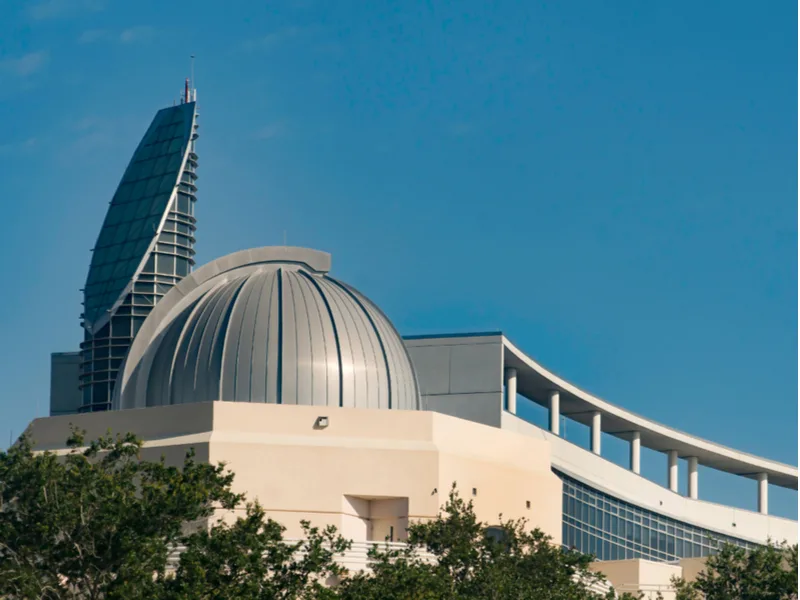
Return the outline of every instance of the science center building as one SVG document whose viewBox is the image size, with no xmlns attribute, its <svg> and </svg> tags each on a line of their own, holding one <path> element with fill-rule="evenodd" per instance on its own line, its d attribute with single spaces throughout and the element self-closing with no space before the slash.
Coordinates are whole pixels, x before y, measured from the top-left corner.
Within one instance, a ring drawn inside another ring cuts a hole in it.
<svg viewBox="0 0 800 600">
<path fill-rule="evenodd" d="M 288 537 L 299 536 L 301 518 L 320 525 L 332 524 L 355 542 L 403 540 L 409 520 L 435 518 L 453 483 L 473 503 L 479 519 L 491 524 L 499 518 L 524 518 L 563 545 L 597 556 L 598 566 L 615 585 L 643 586 L 669 582 L 669 575 L 696 572 L 696 565 L 723 540 L 749 548 L 771 540 L 797 543 L 797 522 L 768 514 L 768 485 L 797 489 L 798 468 L 739 451 L 674 429 L 596 397 L 548 371 L 500 332 L 402 337 L 379 307 L 360 291 L 335 278 L 330 254 L 305 248 L 267 247 L 239 251 L 194 269 L 198 118 L 195 94 L 188 82 L 180 103 L 158 112 L 137 148 L 112 199 L 92 255 L 84 293 L 80 351 L 52 354 L 51 417 L 34 420 L 28 429 L 39 449 L 63 449 L 72 422 L 94 437 L 107 431 L 136 433 L 146 441 L 144 457 L 179 462 L 190 447 L 202 461 L 224 461 L 236 474 L 234 488 L 260 500 L 269 516 L 286 525 Z M 698 464 L 753 480 L 758 512 L 709 503 L 699 498 Z M 641 446 L 664 453 L 665 487 L 640 476 Z M 629 469 L 617 465 L 601 455 L 601 432 L 626 440 L 630 446 Z M 515 414 L 519 395 L 549 409 L 549 428 L 540 428 Z M 589 426 L 591 442 L 587 450 L 559 435 L 563 418 Z M 686 459 L 687 495 L 678 492 L 679 459 Z"/>
</svg>

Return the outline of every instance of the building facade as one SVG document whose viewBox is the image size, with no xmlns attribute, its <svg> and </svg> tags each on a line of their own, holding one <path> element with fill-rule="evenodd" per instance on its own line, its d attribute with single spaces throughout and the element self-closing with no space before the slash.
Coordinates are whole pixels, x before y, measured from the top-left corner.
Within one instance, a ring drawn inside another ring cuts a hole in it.
<svg viewBox="0 0 800 600">
<path fill-rule="evenodd" d="M 197 461 L 224 462 L 235 474 L 233 489 L 259 501 L 268 515 L 287 527 L 287 538 L 301 537 L 300 521 L 306 519 L 318 526 L 334 525 L 346 537 L 358 543 L 370 541 L 405 541 L 408 521 L 434 519 L 455 481 L 462 497 L 473 501 L 478 518 L 494 525 L 502 512 L 504 519 L 524 518 L 553 537 L 556 543 L 561 543 L 561 482 L 550 468 L 548 443 L 430 411 L 351 408 L 323 405 L 212 401 L 39 419 L 32 424 L 31 433 L 39 449 L 62 449 L 71 422 L 87 430 L 87 440 L 111 431 L 134 431 L 146 441 L 143 459 L 157 460 L 163 455 L 170 464 L 180 465 L 187 450 L 194 447 Z M 223 515 L 232 519 L 240 511 Z"/>
<path fill-rule="evenodd" d="M 94 249 L 85 286 L 81 324 L 84 329 L 84 339 L 81 344 L 79 372 L 80 412 L 102 411 L 109 409 L 118 370 L 134 337 L 154 305 L 179 281 L 189 274 L 194 263 L 194 247 L 197 155 L 195 149 L 197 130 L 196 94 L 190 90 L 188 81 L 180 104 L 158 111 L 136 150 L 111 201 Z"/>
<path fill-rule="evenodd" d="M 492 525 L 499 518 L 525 518 L 561 544 L 595 556 L 618 577 L 648 577 L 647 573 L 673 573 L 675 564 L 704 559 L 726 541 L 748 548 L 771 541 L 797 542 L 797 522 L 768 514 L 768 490 L 771 485 L 797 490 L 797 467 L 744 453 L 674 429 L 596 397 L 547 370 L 500 332 L 401 338 L 386 314 L 362 292 L 331 276 L 331 255 L 306 248 L 268 247 L 240 251 L 193 270 L 195 218 L 197 110 L 188 82 L 182 104 L 159 111 L 137 149 L 110 206 L 93 255 L 85 290 L 81 351 L 52 354 L 51 417 L 34 421 L 29 428 L 40 449 L 62 449 L 72 423 L 97 436 L 107 430 L 134 432 L 146 441 L 146 456 L 164 454 L 175 464 L 193 447 L 202 461 L 226 461 L 236 474 L 236 489 L 260 500 L 271 516 L 297 533 L 300 519 L 334 525 L 356 542 L 404 539 L 408 520 L 434 518 L 452 484 L 475 504 L 479 519 Z M 700 498 L 699 464 L 752 480 L 757 512 L 706 502 Z M 666 486 L 641 477 L 641 446 L 664 454 Z M 631 451 L 627 469 L 602 456 L 602 434 L 626 440 Z M 560 435 L 563 418 L 589 426 L 591 443 L 587 450 Z M 549 426 L 540 428 L 517 414 L 523 398 L 549 409 Z M 679 461 L 685 460 L 686 496 L 678 493 Z"/>
<path fill-rule="evenodd" d="M 797 489 L 797 468 L 729 448 L 657 423 L 594 396 L 550 372 L 518 348 L 501 331 L 477 334 L 420 336 L 405 338 L 419 379 L 423 405 L 431 410 L 548 441 L 550 446 L 552 469 L 563 481 L 563 543 L 604 560 L 643 559 L 668 562 L 688 558 L 705 557 L 726 540 L 745 547 L 766 543 L 767 539 L 797 541 L 797 522 L 768 514 L 768 485 Z M 698 464 L 753 480 L 753 492 L 759 511 L 749 511 L 700 500 Z M 665 487 L 640 476 L 641 446 L 663 453 L 665 461 Z M 628 468 L 623 468 L 602 456 L 601 433 L 627 441 L 630 451 Z M 548 409 L 548 428 L 540 428 L 517 415 L 517 405 L 524 398 Z M 589 450 L 565 439 L 561 432 L 564 419 L 589 426 L 591 444 Z M 678 493 L 679 459 L 686 459 L 686 496 Z"/>
</svg>

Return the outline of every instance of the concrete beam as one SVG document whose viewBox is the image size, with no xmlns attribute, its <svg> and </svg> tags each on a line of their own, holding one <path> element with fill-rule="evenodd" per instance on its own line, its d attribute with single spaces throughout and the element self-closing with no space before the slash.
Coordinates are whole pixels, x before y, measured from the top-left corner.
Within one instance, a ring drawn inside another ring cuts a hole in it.
<svg viewBox="0 0 800 600">
<path fill-rule="evenodd" d="M 602 416 L 600 411 L 595 411 L 592 413 L 591 434 L 591 449 L 594 454 L 601 455 L 601 422 Z"/>
<path fill-rule="evenodd" d="M 678 492 L 678 450 L 668 450 L 668 486 L 671 491 Z"/>
<path fill-rule="evenodd" d="M 549 411 L 550 431 L 555 435 L 559 435 L 560 415 L 560 395 L 558 390 L 552 390 L 549 395 Z"/>
<path fill-rule="evenodd" d="M 768 473 L 759 473 L 757 478 L 758 484 L 758 512 L 762 514 L 768 514 Z"/>
<path fill-rule="evenodd" d="M 517 370 L 514 368 L 506 368 L 505 373 L 506 407 L 507 411 L 513 414 L 516 414 L 517 386 Z"/>
<path fill-rule="evenodd" d="M 630 468 L 635 474 L 640 474 L 641 439 L 641 433 L 638 431 L 633 431 L 630 444 Z"/>
<path fill-rule="evenodd" d="M 690 457 L 687 459 L 688 463 L 688 497 L 692 499 L 698 499 L 698 457 Z"/>
</svg>

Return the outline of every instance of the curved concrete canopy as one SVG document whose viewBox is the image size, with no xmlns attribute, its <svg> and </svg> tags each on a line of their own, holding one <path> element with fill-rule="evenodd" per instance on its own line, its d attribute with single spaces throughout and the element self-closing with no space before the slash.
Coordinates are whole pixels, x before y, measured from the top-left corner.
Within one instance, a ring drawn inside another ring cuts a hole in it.
<svg viewBox="0 0 800 600">
<path fill-rule="evenodd" d="M 517 368 L 517 379 L 518 393 L 543 406 L 548 407 L 548 392 L 559 391 L 561 414 L 588 426 L 592 426 L 592 417 L 595 412 L 601 412 L 601 431 L 628 440 L 635 431 L 640 433 L 642 445 L 654 450 L 664 452 L 675 449 L 681 458 L 696 457 L 699 463 L 722 471 L 757 480 L 758 473 L 767 473 L 770 483 L 794 490 L 798 490 L 798 471 L 797 467 L 753 455 L 706 440 L 653 421 L 594 396 L 552 373 L 518 348 L 502 335 L 504 368 Z"/>
</svg>

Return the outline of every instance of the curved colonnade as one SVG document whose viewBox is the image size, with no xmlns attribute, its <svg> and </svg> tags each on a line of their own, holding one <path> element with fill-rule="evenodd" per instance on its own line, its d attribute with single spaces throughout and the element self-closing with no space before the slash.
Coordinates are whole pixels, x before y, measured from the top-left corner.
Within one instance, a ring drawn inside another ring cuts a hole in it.
<svg viewBox="0 0 800 600">
<path fill-rule="evenodd" d="M 743 452 L 680 431 L 648 419 L 591 395 L 547 370 L 502 335 L 506 411 L 516 415 L 516 398 L 519 394 L 549 409 L 549 433 L 558 437 L 560 416 L 565 416 L 589 427 L 591 431 L 591 452 L 601 455 L 601 433 L 606 433 L 628 441 L 630 445 L 630 470 L 637 475 L 640 471 L 640 455 L 642 446 L 664 453 L 667 458 L 667 478 L 669 490 L 678 492 L 678 458 L 685 458 L 688 464 L 687 479 L 688 498 L 698 499 L 698 464 L 757 481 L 758 509 L 761 514 L 768 514 L 768 484 L 798 490 L 798 471 L 796 467 Z"/>
</svg>

